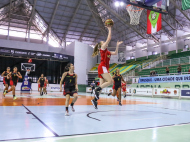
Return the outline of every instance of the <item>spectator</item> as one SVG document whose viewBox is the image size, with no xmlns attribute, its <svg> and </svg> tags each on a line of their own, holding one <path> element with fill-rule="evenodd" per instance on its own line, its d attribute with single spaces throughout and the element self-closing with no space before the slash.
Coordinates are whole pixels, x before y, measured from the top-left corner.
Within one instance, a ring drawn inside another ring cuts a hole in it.
<svg viewBox="0 0 190 142">
<path fill-rule="evenodd" d="M 155 76 L 158 76 L 158 74 L 156 70 L 155 72 Z"/>
<path fill-rule="evenodd" d="M 152 76 L 155 76 L 155 70 L 152 71 Z"/>
<path fill-rule="evenodd" d="M 169 75 L 169 69 L 170 68 L 166 67 L 166 74 Z"/>
<path fill-rule="evenodd" d="M 181 73 L 181 65 L 179 65 L 177 69 L 178 71 L 179 76 Z"/>
<path fill-rule="evenodd" d="M 150 71 L 150 76 L 152 76 L 152 71 Z"/>
<path fill-rule="evenodd" d="M 151 71 L 150 74 L 150 76 L 155 76 L 156 74 L 156 72 L 155 71 Z"/>
<path fill-rule="evenodd" d="M 190 73 L 190 67 L 188 73 L 189 75 Z"/>
<path fill-rule="evenodd" d="M 92 91 L 91 93 L 92 95 L 94 88 L 95 90 L 95 85 L 94 81 L 93 81 L 90 86 L 91 86 Z"/>
</svg>

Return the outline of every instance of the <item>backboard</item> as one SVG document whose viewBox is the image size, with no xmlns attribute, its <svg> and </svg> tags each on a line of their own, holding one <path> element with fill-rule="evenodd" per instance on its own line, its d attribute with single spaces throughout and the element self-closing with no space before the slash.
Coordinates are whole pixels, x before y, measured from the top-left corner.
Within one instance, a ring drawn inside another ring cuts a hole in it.
<svg viewBox="0 0 190 142">
<path fill-rule="evenodd" d="M 29 63 L 21 63 L 21 71 L 27 71 L 29 68 L 30 72 L 35 72 L 35 64 Z"/>
<path fill-rule="evenodd" d="M 127 3 L 133 5 L 137 6 L 138 7 L 139 7 L 153 11 L 164 14 L 168 14 L 169 0 L 127 0 Z"/>
</svg>

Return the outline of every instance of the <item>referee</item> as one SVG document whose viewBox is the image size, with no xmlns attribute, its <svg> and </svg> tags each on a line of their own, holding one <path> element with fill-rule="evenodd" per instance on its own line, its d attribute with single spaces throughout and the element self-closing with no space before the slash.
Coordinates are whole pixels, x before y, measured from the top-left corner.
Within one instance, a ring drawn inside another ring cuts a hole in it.
<svg viewBox="0 0 190 142">
<path fill-rule="evenodd" d="M 94 88 L 95 90 L 95 85 L 94 81 L 93 81 L 90 86 L 91 86 L 92 91 L 91 93 L 92 95 Z"/>
</svg>

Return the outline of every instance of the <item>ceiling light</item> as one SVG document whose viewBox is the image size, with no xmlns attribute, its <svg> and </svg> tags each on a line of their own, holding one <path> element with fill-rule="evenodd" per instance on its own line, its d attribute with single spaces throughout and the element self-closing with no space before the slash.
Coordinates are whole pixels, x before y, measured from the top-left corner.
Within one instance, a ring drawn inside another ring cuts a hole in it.
<svg viewBox="0 0 190 142">
<path fill-rule="evenodd" d="M 124 2 L 120 2 L 120 6 L 123 6 L 124 4 Z"/>
<path fill-rule="evenodd" d="M 120 4 L 117 0 L 115 3 L 116 8 L 117 6 L 118 8 Z"/>
</svg>

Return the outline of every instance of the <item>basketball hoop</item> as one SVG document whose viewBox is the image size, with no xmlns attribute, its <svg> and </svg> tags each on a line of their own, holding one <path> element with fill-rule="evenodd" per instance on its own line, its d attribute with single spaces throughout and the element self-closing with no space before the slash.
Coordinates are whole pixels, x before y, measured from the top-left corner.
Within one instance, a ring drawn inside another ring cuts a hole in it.
<svg viewBox="0 0 190 142">
<path fill-rule="evenodd" d="M 126 5 L 128 6 L 126 8 L 130 16 L 130 24 L 133 25 L 138 25 L 139 24 L 140 16 L 143 10 L 144 9 L 133 5 L 128 4 L 130 5 Z"/>
</svg>

